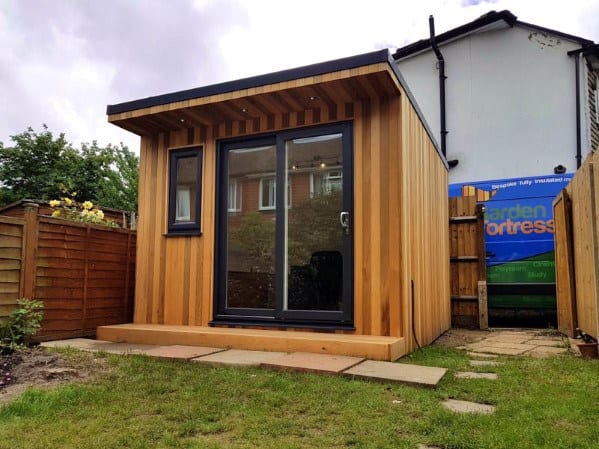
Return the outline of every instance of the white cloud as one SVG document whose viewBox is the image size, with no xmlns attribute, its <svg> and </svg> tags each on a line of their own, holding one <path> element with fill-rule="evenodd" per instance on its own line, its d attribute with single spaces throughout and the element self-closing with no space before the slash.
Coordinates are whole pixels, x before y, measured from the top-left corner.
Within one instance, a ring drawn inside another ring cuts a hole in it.
<svg viewBox="0 0 599 449">
<path fill-rule="evenodd" d="M 136 151 L 138 144 L 138 137 L 106 123 L 106 105 L 366 52 L 386 47 L 395 48 L 428 36 L 428 15 L 434 13 L 437 34 L 470 21 L 492 9 L 509 9 L 522 20 L 599 41 L 599 3 L 595 0 L 575 0 L 568 2 L 501 0 L 494 1 L 434 0 L 409 1 L 305 0 L 300 2 L 277 0 L 182 0 L 177 2 L 162 0 L 131 1 L 127 0 L 82 1 L 72 0 L 2 0 L 0 4 L 0 99 L 0 141 L 9 146 L 9 135 L 23 132 L 28 125 L 38 129 L 46 122 L 54 133 L 65 132 L 68 139 L 74 142 L 97 140 L 101 144 L 124 142 Z"/>
</svg>

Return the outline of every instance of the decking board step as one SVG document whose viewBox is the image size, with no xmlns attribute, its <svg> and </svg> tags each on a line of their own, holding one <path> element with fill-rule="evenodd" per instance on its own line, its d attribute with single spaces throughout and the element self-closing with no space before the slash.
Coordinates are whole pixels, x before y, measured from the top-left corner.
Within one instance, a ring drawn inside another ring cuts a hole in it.
<svg viewBox="0 0 599 449">
<path fill-rule="evenodd" d="M 282 352 L 288 353 L 297 352 L 338 355 L 364 358 L 374 360 L 395 360 L 406 353 L 405 339 L 401 337 L 377 336 L 301 331 L 289 331 L 275 330 L 172 325 L 132 324 L 98 326 L 97 333 L 98 338 L 110 341 L 140 344 L 201 346 L 218 348 Z"/>
</svg>

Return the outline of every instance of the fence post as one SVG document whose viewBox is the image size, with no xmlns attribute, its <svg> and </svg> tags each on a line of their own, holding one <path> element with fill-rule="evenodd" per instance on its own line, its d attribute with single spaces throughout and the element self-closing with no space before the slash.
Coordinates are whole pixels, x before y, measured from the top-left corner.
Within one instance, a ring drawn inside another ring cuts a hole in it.
<svg viewBox="0 0 599 449">
<path fill-rule="evenodd" d="M 26 199 L 23 203 L 25 220 L 24 239 L 23 264 L 22 268 L 23 272 L 23 280 L 22 297 L 30 299 L 35 299 L 36 274 L 37 270 L 37 256 L 38 248 L 39 226 L 38 211 L 39 205 Z"/>
</svg>

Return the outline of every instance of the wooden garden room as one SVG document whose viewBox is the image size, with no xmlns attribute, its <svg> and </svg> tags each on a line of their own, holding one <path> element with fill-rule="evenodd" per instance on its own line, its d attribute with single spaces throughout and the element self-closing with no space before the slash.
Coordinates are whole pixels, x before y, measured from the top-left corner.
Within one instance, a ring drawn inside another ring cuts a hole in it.
<svg viewBox="0 0 599 449">
<path fill-rule="evenodd" d="M 278 351 L 299 351 L 362 356 L 373 359 L 393 360 L 433 340 L 450 327 L 447 166 L 388 52 L 384 50 L 285 71 L 107 106 L 108 121 L 141 136 L 135 306 L 133 323 L 98 328 L 99 339 L 156 344 L 180 344 Z"/>
</svg>

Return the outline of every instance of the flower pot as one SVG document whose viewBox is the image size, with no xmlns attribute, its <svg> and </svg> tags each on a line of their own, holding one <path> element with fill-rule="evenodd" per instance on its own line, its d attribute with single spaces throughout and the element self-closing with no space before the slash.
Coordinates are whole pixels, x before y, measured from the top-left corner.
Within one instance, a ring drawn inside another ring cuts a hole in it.
<svg viewBox="0 0 599 449">
<path fill-rule="evenodd" d="M 598 343 L 580 343 L 578 344 L 577 345 L 579 350 L 583 358 L 599 358 Z"/>
</svg>

